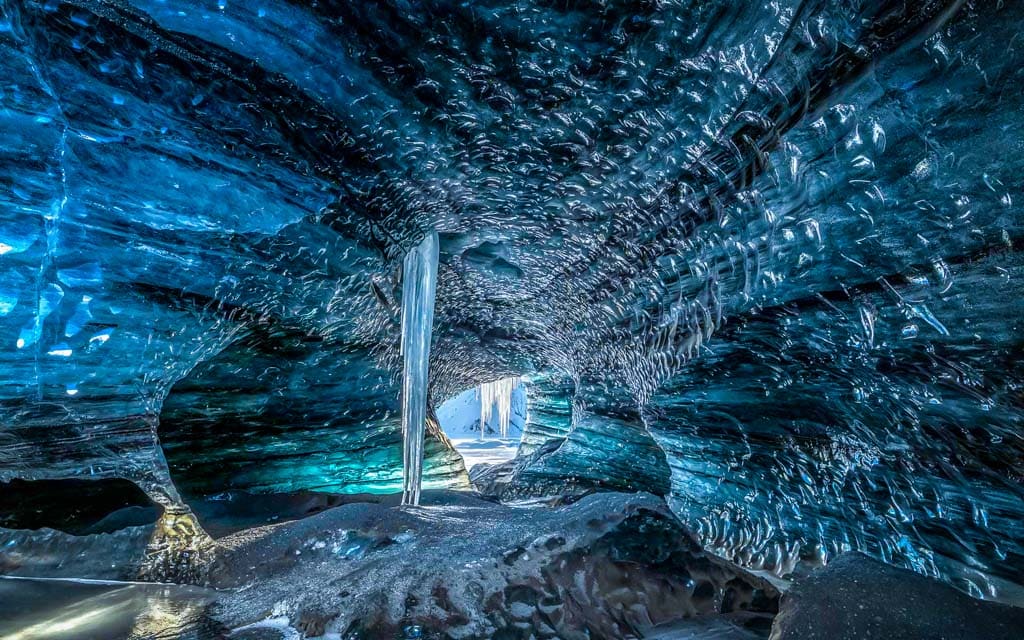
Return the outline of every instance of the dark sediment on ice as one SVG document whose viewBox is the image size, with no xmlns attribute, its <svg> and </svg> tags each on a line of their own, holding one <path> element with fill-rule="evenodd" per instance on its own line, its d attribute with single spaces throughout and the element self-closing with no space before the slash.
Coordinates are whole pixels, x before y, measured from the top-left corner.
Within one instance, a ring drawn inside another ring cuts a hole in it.
<svg viewBox="0 0 1024 640">
<path fill-rule="evenodd" d="M 584 497 L 574 504 L 552 508 L 526 508 L 497 504 L 464 494 L 451 494 L 448 505 L 398 509 L 376 504 L 349 504 L 297 521 L 243 532 L 222 539 L 210 574 L 213 587 L 242 588 L 221 598 L 217 618 L 234 628 L 286 617 L 300 632 L 313 637 L 328 631 L 359 634 L 359 638 L 390 638 L 409 633 L 441 638 L 609 638 L 638 637 L 656 627 L 695 617 L 742 613 L 737 624 L 766 629 L 777 606 L 778 592 L 768 583 L 702 551 L 690 533 L 669 512 L 663 500 L 651 495 L 602 493 Z"/>
<path fill-rule="evenodd" d="M 233 508 L 205 514 L 225 527 L 264 517 L 266 508 L 293 505 L 293 517 L 308 508 L 316 513 L 305 518 L 234 532 L 202 549 L 202 576 L 214 590 L 151 592 L 140 586 L 5 580 L 6 605 L 22 621 L 59 621 L 64 611 L 119 606 L 150 629 L 160 625 L 144 601 L 155 596 L 176 612 L 173 633 L 186 631 L 203 640 L 234 630 L 233 639 L 260 640 L 338 635 L 363 640 L 403 638 L 621 638 L 753 640 L 850 640 L 866 638 L 1016 640 L 1024 636 L 1024 609 L 975 599 L 940 582 L 851 552 L 786 587 L 706 552 L 660 498 L 649 494 L 602 493 L 501 504 L 467 492 L 429 491 L 420 507 L 398 507 L 398 496 L 374 496 L 371 502 L 347 502 L 359 497 L 277 496 L 264 506 L 256 496 L 242 496 Z M 76 536 L 50 529 L 7 531 L 2 570 L 9 575 L 134 579 L 156 532 L 150 527 L 129 527 L 117 532 Z M 112 629 L 137 627 L 115 616 L 102 622 Z"/>
<path fill-rule="evenodd" d="M 867 638 L 885 638 L 891 640 L 1018 640 L 1024 636 L 1024 609 L 975 599 L 938 581 L 876 561 L 860 553 L 847 553 L 838 557 L 822 569 L 795 584 L 782 599 L 771 636 L 772 640 L 861 640 Z"/>
<path fill-rule="evenodd" d="M 189 504 L 197 519 L 207 533 L 216 539 L 250 528 L 280 523 L 307 517 L 331 508 L 353 503 L 374 503 L 396 505 L 400 503 L 400 494 L 342 494 L 305 491 L 296 491 L 287 493 L 255 494 L 243 491 L 222 492 L 214 497 L 193 499 Z"/>
</svg>

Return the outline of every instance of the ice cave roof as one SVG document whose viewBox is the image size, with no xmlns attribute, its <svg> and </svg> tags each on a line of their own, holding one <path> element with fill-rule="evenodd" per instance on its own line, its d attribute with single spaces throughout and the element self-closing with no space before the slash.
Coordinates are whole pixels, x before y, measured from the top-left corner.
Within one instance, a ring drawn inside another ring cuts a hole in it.
<svg viewBox="0 0 1024 640">
<path fill-rule="evenodd" d="M 523 374 L 537 409 L 524 485 L 563 482 L 660 492 L 718 547 L 770 556 L 779 549 L 853 546 L 929 573 L 964 577 L 969 565 L 1007 576 L 1024 568 L 1021 331 L 1024 151 L 1023 6 L 1016 3 L 896 2 L 481 1 L 162 2 L 154 0 L 7 2 L 0 14 L 0 478 L 125 477 L 165 502 L 226 489 L 386 490 L 400 473 L 397 387 L 401 258 L 427 231 L 442 241 L 430 378 L 433 404 L 482 382 Z M 428 445 L 428 483 L 464 482 L 461 462 L 437 435 Z"/>
</svg>

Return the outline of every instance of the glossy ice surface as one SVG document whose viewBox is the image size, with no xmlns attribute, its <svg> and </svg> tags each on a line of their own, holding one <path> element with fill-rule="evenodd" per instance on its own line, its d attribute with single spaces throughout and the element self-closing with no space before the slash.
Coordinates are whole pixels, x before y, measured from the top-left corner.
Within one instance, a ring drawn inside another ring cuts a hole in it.
<svg viewBox="0 0 1024 640">
<path fill-rule="evenodd" d="M 401 396 L 402 262 L 433 231 L 440 245 L 427 410 L 478 384 L 524 375 L 531 404 L 521 454 L 536 454 L 517 476 L 525 494 L 593 487 L 661 493 L 707 544 L 741 563 L 782 574 L 852 548 L 942 579 L 981 597 L 1008 598 L 1024 569 L 1024 370 L 1022 362 L 1024 203 L 1024 4 L 1012 2 L 741 2 L 685 0 L 258 2 L 0 0 L 0 479 L 128 478 L 165 506 L 232 492 L 394 492 L 402 487 Z M 426 486 L 467 486 L 463 462 L 428 419 L 423 473 Z"/>
</svg>

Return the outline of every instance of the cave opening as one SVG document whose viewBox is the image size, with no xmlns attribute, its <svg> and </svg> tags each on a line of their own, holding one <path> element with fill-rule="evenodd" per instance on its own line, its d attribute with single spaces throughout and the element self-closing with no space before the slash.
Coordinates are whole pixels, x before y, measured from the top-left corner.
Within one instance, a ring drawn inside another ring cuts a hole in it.
<svg viewBox="0 0 1024 640">
<path fill-rule="evenodd" d="M 463 459 L 467 472 L 471 472 L 477 464 L 497 465 L 513 459 L 519 451 L 526 429 L 528 410 L 527 386 L 517 377 L 508 377 L 466 390 L 450 398 L 440 405 L 436 411 L 438 421 L 443 431 Z"/>
</svg>

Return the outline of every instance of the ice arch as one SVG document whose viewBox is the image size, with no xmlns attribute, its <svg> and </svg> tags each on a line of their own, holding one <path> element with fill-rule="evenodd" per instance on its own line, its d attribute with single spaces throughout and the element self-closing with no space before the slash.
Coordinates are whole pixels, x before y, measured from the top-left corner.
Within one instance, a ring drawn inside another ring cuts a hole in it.
<svg viewBox="0 0 1024 640">
<path fill-rule="evenodd" d="M 201 364 L 170 390 L 160 417 L 159 436 L 172 476 L 186 501 L 231 493 L 285 494 L 311 491 L 329 494 L 388 493 L 402 490 L 402 448 L 399 387 L 391 373 L 381 369 L 371 353 L 351 349 L 347 354 L 326 350 L 322 341 L 288 332 L 275 334 L 259 333 L 238 342 L 213 359 Z M 425 486 L 434 487 L 464 483 L 462 465 L 449 447 L 428 430 L 426 441 Z"/>
</svg>

